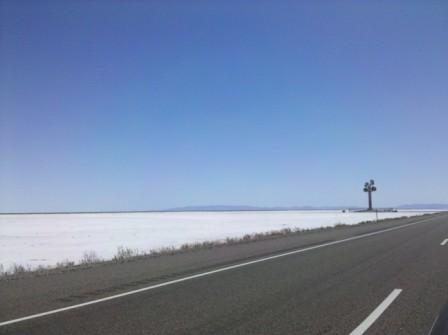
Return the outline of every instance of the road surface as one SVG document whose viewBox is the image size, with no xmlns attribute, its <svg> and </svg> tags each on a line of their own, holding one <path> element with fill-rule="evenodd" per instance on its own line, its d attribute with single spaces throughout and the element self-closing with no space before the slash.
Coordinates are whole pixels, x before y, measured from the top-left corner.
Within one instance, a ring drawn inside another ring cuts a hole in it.
<svg viewBox="0 0 448 335">
<path fill-rule="evenodd" d="M 379 224 L 371 224 L 304 235 L 223 247 L 120 264 L 108 264 L 85 270 L 0 282 L 0 334 L 354 334 L 429 334 L 432 328 L 442 333 L 448 297 L 448 212 L 427 217 L 393 220 Z"/>
</svg>

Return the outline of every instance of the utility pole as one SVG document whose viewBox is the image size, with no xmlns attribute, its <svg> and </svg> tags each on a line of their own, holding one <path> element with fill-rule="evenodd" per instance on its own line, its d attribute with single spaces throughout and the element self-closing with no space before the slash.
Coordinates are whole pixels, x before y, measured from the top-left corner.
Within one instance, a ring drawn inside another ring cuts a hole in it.
<svg viewBox="0 0 448 335">
<path fill-rule="evenodd" d="M 371 179 L 370 182 L 367 182 L 365 183 L 363 191 L 368 193 L 368 211 L 372 211 L 373 210 L 372 201 L 372 192 L 374 192 L 378 189 L 376 187 L 373 179 Z"/>
</svg>

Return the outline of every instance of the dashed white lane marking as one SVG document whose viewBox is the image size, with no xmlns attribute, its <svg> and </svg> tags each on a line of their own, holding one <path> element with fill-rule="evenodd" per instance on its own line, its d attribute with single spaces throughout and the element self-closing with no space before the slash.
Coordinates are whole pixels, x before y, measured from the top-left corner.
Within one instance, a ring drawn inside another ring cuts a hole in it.
<svg viewBox="0 0 448 335">
<path fill-rule="evenodd" d="M 448 238 L 444 240 L 443 240 L 441 244 L 439 245 L 443 246 L 447 244 L 448 242 Z"/>
<path fill-rule="evenodd" d="M 301 253 L 325 247 L 344 243 L 392 231 L 398 230 L 433 220 L 430 218 L 395 227 L 364 234 L 322 244 L 296 250 L 247 262 L 221 268 L 214 270 L 193 275 L 173 280 L 142 288 L 86 302 L 65 307 L 44 312 L 6 321 L 0 322 L 0 327 L 50 315 L 79 308 L 131 295 L 155 289 L 206 276 L 238 268 L 287 256 Z"/>
<path fill-rule="evenodd" d="M 381 315 L 392 303 L 398 296 L 402 291 L 402 289 L 394 289 L 386 298 L 368 317 L 354 330 L 349 334 L 352 335 L 360 335 L 364 334 L 367 330 Z"/>
</svg>

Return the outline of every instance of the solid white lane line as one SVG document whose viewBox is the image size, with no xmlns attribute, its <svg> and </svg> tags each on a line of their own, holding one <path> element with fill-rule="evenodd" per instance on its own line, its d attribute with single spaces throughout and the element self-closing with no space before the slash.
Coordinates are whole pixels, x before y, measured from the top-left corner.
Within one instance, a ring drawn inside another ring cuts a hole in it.
<svg viewBox="0 0 448 335">
<path fill-rule="evenodd" d="M 447 244 L 448 242 L 448 238 L 444 240 L 443 240 L 441 244 L 441 246 L 443 246 Z"/>
<path fill-rule="evenodd" d="M 326 243 L 280 254 L 242 263 L 213 270 L 165 282 L 115 295 L 65 307 L 23 317 L 11 320 L 0 322 L 0 327 L 33 319 L 58 313 L 91 305 L 119 298 L 170 285 L 210 275 L 221 272 L 243 267 L 250 265 L 291 255 L 302 253 L 313 250 L 329 246 L 348 242 L 384 233 L 401 229 L 426 222 L 432 220 L 432 218 L 427 219 L 399 226 L 352 237 Z"/>
<path fill-rule="evenodd" d="M 430 329 L 428 333 L 428 335 L 429 335 L 433 332 L 432 331 L 434 328 L 438 320 L 439 316 L 439 314 L 434 320 Z"/>
<path fill-rule="evenodd" d="M 365 333 L 369 327 L 373 324 L 398 296 L 402 291 L 402 289 L 394 289 L 389 295 L 360 325 L 354 330 L 349 334 L 352 335 L 361 335 Z"/>
</svg>

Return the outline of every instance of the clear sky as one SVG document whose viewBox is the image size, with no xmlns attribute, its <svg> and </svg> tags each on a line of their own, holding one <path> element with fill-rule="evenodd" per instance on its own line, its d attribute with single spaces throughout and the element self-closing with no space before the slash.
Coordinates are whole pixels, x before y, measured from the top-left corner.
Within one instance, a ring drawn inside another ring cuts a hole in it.
<svg viewBox="0 0 448 335">
<path fill-rule="evenodd" d="M 448 3 L 444 1 L 161 1 L 0 1 L 0 211 L 129 210 L 159 209 L 193 205 L 253 205 L 257 206 L 328 205 L 364 205 L 363 183 L 372 177 L 377 181 L 376 205 L 387 206 L 417 202 L 448 202 Z"/>
</svg>

